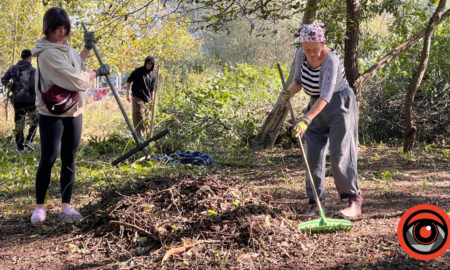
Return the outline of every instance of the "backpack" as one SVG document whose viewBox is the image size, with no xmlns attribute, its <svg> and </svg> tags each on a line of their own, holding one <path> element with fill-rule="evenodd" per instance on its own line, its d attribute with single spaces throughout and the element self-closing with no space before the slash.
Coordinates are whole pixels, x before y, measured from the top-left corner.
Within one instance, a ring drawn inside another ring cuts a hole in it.
<svg viewBox="0 0 450 270">
<path fill-rule="evenodd" d="M 12 71 L 14 77 L 13 78 L 12 92 L 13 94 L 13 101 L 17 101 L 22 102 L 26 100 L 34 99 L 34 94 L 33 96 L 30 92 L 30 75 L 31 73 L 29 68 L 23 69 L 25 70 L 20 70 L 18 66 L 14 66 Z"/>
</svg>

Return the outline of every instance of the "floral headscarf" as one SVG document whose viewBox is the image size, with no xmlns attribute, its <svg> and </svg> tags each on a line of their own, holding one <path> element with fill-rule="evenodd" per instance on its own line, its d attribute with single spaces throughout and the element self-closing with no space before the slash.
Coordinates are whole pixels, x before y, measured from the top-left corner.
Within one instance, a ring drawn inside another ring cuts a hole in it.
<svg viewBox="0 0 450 270">
<path fill-rule="evenodd" d="M 324 30 L 325 24 L 321 23 L 315 23 L 313 24 L 306 24 L 301 27 L 295 34 L 295 36 L 300 37 L 300 43 L 307 42 L 325 42 L 325 32 Z"/>
</svg>

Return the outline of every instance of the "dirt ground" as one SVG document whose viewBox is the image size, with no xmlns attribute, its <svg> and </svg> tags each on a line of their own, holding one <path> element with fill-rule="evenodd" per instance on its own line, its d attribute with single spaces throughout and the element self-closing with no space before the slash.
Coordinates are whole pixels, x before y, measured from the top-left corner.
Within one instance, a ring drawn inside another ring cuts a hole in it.
<svg viewBox="0 0 450 270">
<path fill-rule="evenodd" d="M 0 220 L 0 269 L 420 269 L 450 269 L 450 252 L 432 261 L 421 261 L 411 258 L 401 249 L 396 236 L 397 225 L 402 214 L 414 205 L 427 203 L 437 205 L 449 213 L 450 207 L 450 166 L 448 155 L 441 155 L 422 153 L 407 158 L 394 147 L 360 148 L 359 172 L 364 201 L 362 215 L 351 222 L 354 226 L 351 232 L 342 231 L 326 234 L 313 234 L 301 232 L 297 229 L 297 224 L 306 220 L 301 214 L 306 210 L 307 202 L 304 187 L 304 171 L 298 150 L 278 150 L 250 154 L 230 161 L 216 163 L 209 173 L 201 176 L 187 175 L 180 178 L 160 177 L 150 177 L 134 184 L 104 190 L 99 194 L 92 194 L 91 203 L 80 206 L 84 219 L 78 224 L 59 224 L 57 218 L 57 209 L 50 208 L 48 220 L 42 225 L 35 227 L 29 221 L 31 206 L 26 209 L 23 215 L 3 215 Z M 338 218 L 337 212 L 348 203 L 338 199 L 332 176 L 327 173 L 327 188 L 328 192 L 326 216 Z"/>
</svg>

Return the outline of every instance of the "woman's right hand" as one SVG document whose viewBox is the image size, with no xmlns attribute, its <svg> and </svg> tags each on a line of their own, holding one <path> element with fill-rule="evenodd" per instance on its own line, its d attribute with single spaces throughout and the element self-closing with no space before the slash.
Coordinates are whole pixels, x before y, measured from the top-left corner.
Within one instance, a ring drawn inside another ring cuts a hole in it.
<svg viewBox="0 0 450 270">
<path fill-rule="evenodd" d="M 99 68 L 95 70 L 95 71 L 97 75 L 98 76 L 102 76 L 109 75 L 110 73 L 110 68 L 108 64 L 102 64 Z"/>
<path fill-rule="evenodd" d="M 292 134 L 291 134 L 293 138 L 298 138 L 303 136 L 312 120 L 307 116 L 303 114 L 299 121 L 294 127 L 292 130 Z"/>
<path fill-rule="evenodd" d="M 84 47 L 89 50 L 91 50 L 94 46 L 97 41 L 96 36 L 95 38 L 94 32 L 85 32 L 84 35 L 84 40 L 85 44 Z"/>
</svg>

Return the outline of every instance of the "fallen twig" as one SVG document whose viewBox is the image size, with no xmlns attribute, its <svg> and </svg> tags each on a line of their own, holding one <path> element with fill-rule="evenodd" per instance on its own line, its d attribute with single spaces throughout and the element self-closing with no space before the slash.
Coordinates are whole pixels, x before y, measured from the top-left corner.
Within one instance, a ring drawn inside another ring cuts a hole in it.
<svg viewBox="0 0 450 270">
<path fill-rule="evenodd" d="M 195 246 L 199 244 L 206 243 L 208 243 L 221 242 L 217 240 L 201 240 L 193 243 L 186 243 L 182 246 L 181 247 L 173 248 L 169 249 L 165 254 L 162 260 L 162 262 L 163 262 L 170 258 L 170 256 L 177 254 L 180 254 L 187 250 L 189 248 Z"/>
<path fill-rule="evenodd" d="M 282 201 L 277 201 L 273 200 L 275 201 L 271 201 L 271 203 L 284 204 L 300 204 L 304 202 L 304 200 L 298 200 Z"/>
<path fill-rule="evenodd" d="M 74 240 L 76 240 L 87 236 L 85 235 L 79 235 L 68 239 L 62 242 L 65 243 L 70 242 Z"/>
<path fill-rule="evenodd" d="M 116 221 L 113 220 L 108 223 L 113 226 L 121 226 L 130 228 L 136 230 L 136 231 L 146 235 L 158 242 L 160 242 L 160 240 L 158 237 L 144 229 L 132 224 L 124 222 Z"/>
</svg>

